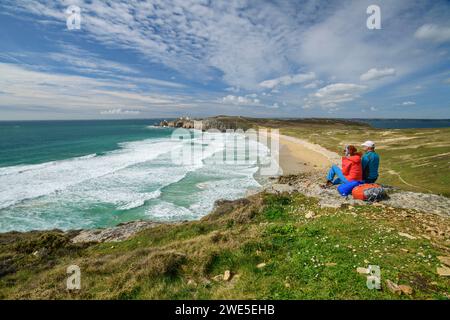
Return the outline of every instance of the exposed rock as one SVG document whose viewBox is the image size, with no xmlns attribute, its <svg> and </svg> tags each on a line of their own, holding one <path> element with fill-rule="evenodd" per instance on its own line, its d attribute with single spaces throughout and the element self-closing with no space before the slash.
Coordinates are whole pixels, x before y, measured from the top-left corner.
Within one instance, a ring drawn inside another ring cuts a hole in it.
<svg viewBox="0 0 450 320">
<path fill-rule="evenodd" d="M 400 295 L 402 294 L 402 291 L 398 285 L 390 280 L 386 280 L 386 286 L 388 289 L 390 291 L 395 294 Z"/>
<path fill-rule="evenodd" d="M 314 218 L 314 212 L 310 211 L 306 213 L 305 218 L 310 219 Z"/>
<path fill-rule="evenodd" d="M 266 263 L 261 263 L 256 266 L 258 269 L 262 269 L 262 268 L 266 267 Z"/>
<path fill-rule="evenodd" d="M 265 190 L 270 193 L 283 193 L 288 192 L 286 193 L 291 193 L 295 191 L 295 188 L 292 187 L 287 184 L 282 184 L 274 183 L 276 184 L 271 184 L 270 187 L 269 187 Z"/>
<path fill-rule="evenodd" d="M 398 285 L 398 287 L 401 291 L 403 294 L 410 295 L 413 293 L 413 288 L 407 285 Z"/>
<path fill-rule="evenodd" d="M 437 257 L 440 262 L 445 265 L 450 267 L 450 256 L 439 256 Z"/>
<path fill-rule="evenodd" d="M 320 187 L 325 183 L 324 178 L 327 173 L 319 170 L 296 175 L 282 176 L 275 183 L 288 185 L 290 188 L 308 196 L 314 197 L 319 199 L 319 205 L 323 208 L 333 208 L 337 209 L 345 206 L 350 209 L 356 205 L 371 205 L 386 208 L 394 208 L 413 209 L 418 211 L 440 215 L 446 217 L 450 216 L 450 198 L 437 195 L 412 192 L 399 190 L 391 187 L 386 187 L 388 192 L 389 198 L 380 202 L 371 203 L 359 200 L 354 200 L 351 196 L 345 197 L 341 196 L 336 190 L 336 186 L 332 186 L 328 188 Z"/>
<path fill-rule="evenodd" d="M 367 268 L 359 267 L 356 269 L 357 273 L 362 274 L 368 274 L 369 272 L 369 270 Z"/>
<path fill-rule="evenodd" d="M 321 208 L 327 208 L 338 209 L 342 206 L 340 205 L 342 204 L 334 202 L 327 200 L 321 200 L 319 203 L 319 204 Z"/>
<path fill-rule="evenodd" d="M 217 275 L 213 277 L 212 280 L 218 282 L 218 281 L 222 281 L 223 279 L 223 275 Z"/>
<path fill-rule="evenodd" d="M 231 274 L 230 270 L 226 270 L 224 273 L 223 278 L 224 281 L 229 281 L 231 278 Z"/>
<path fill-rule="evenodd" d="M 188 286 L 191 286 L 196 287 L 197 285 L 197 284 L 194 280 L 190 279 L 189 279 L 187 283 Z"/>
<path fill-rule="evenodd" d="M 417 238 L 409 234 L 401 232 L 398 233 L 398 234 L 403 237 L 413 240 L 417 239 Z"/>
<path fill-rule="evenodd" d="M 437 267 L 437 274 L 441 276 L 446 276 L 446 277 L 450 276 L 450 267 L 443 266 L 441 267 Z"/>
<path fill-rule="evenodd" d="M 74 237 L 70 240 L 74 243 L 101 242 L 113 242 L 122 241 L 127 239 L 133 235 L 145 229 L 155 227 L 160 225 L 163 223 L 159 223 L 150 221 L 133 221 L 128 223 L 120 224 L 115 227 L 102 229 L 98 229 L 82 230 Z"/>
<path fill-rule="evenodd" d="M 238 117 L 231 118 L 224 116 L 216 116 L 218 117 L 213 117 L 201 119 L 191 119 L 188 117 L 182 117 L 177 119 L 173 121 L 163 121 L 158 125 L 165 127 L 183 128 L 190 129 L 196 129 L 204 131 L 213 129 L 221 132 L 225 132 L 227 130 L 232 130 L 241 129 L 245 131 L 251 127 L 245 119 Z"/>
</svg>

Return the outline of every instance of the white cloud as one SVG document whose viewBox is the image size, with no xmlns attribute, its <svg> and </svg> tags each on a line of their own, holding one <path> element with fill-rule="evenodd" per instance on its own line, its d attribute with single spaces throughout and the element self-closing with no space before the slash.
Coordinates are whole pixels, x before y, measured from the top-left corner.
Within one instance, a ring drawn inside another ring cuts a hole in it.
<svg viewBox="0 0 450 320">
<path fill-rule="evenodd" d="M 374 112 L 379 110 L 375 107 L 373 105 L 371 108 L 370 106 L 370 111 Z"/>
<path fill-rule="evenodd" d="M 382 69 L 372 68 L 365 73 L 360 76 L 360 80 L 364 81 L 368 81 L 381 79 L 387 77 L 396 75 L 396 70 L 393 68 L 386 68 Z"/>
<path fill-rule="evenodd" d="M 320 80 L 316 80 L 303 86 L 303 88 L 308 89 L 315 89 L 321 85 L 324 82 Z"/>
<path fill-rule="evenodd" d="M 359 97 L 359 94 L 368 87 L 360 85 L 349 83 L 334 83 L 326 86 L 309 95 L 305 100 L 304 108 L 311 108 L 317 105 L 326 108 L 336 108 L 340 104 L 352 101 Z"/>
<path fill-rule="evenodd" d="M 13 106 L 18 107 L 41 106 L 63 110 L 89 111 L 99 112 L 106 109 L 119 109 L 125 105 L 137 109 L 144 110 L 150 108 L 174 107 L 185 102 L 187 97 L 180 97 L 157 94 L 147 94 L 132 90 L 138 90 L 133 84 L 124 82 L 120 80 L 103 79 L 30 70 L 16 65 L 0 63 L 0 87 L 3 93 L 0 106 Z"/>
<path fill-rule="evenodd" d="M 314 80 L 316 77 L 315 73 L 311 72 L 307 73 L 303 73 L 292 75 L 287 75 L 277 78 L 263 81 L 259 85 L 264 88 L 273 89 L 279 86 L 288 86 L 294 84 L 302 83 L 307 81 Z"/>
<path fill-rule="evenodd" d="M 415 37 L 418 39 L 423 40 L 427 40 L 432 41 L 437 43 L 450 42 L 450 27 L 439 26 L 434 24 L 426 24 L 419 27 L 415 33 Z"/>
<path fill-rule="evenodd" d="M 416 105 L 416 103 L 412 101 L 406 101 L 401 104 L 404 106 L 409 106 Z"/>
<path fill-rule="evenodd" d="M 417 50 L 418 42 L 404 33 L 404 26 L 423 19 L 439 22 L 447 17 L 443 14 L 439 17 L 443 4 L 439 2 L 428 4 L 406 0 L 391 1 L 383 4 L 383 21 L 389 21 L 390 32 L 382 37 L 372 37 L 376 32 L 369 34 L 362 19 L 368 5 L 363 1 L 347 1 L 343 3 L 309 0 L 300 2 L 232 1 L 225 2 L 184 0 L 109 2 L 79 0 L 79 4 L 83 11 L 82 31 L 85 36 L 105 46 L 135 51 L 152 63 L 160 63 L 181 73 L 187 78 L 215 80 L 215 72 L 219 71 L 223 80 L 232 87 L 255 91 L 262 82 L 264 87 L 271 88 L 301 81 L 293 75 L 273 79 L 274 75 L 287 74 L 294 68 L 314 70 L 325 77 L 336 75 L 339 82 L 355 82 L 360 75 L 371 67 L 374 61 L 387 65 L 395 65 L 400 74 L 405 75 L 409 72 L 433 63 L 428 52 Z M 66 0 L 40 1 L 16 0 L 5 2 L 9 10 L 34 14 L 41 17 L 59 22 L 63 27 L 66 18 L 61 9 L 68 4 Z"/>
<path fill-rule="evenodd" d="M 260 100 L 254 97 L 248 96 L 242 96 L 228 95 L 222 98 L 222 102 L 225 103 L 236 105 L 258 105 L 260 104 Z"/>
<path fill-rule="evenodd" d="M 116 109 L 114 109 L 104 110 L 100 112 L 100 114 L 105 115 L 137 115 L 141 113 L 139 110 L 124 110 L 120 108 Z"/>
</svg>

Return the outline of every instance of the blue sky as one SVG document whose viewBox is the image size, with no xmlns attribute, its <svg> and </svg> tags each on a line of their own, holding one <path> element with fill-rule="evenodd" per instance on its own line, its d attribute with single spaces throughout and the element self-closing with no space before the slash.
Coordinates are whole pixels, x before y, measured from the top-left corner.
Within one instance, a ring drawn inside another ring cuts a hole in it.
<svg viewBox="0 0 450 320">
<path fill-rule="evenodd" d="M 273 1 L 134 0 L 130 1 L 80 0 L 1 0 L 0 5 L 0 120 L 61 119 L 97 119 L 171 117 L 182 115 L 203 116 L 222 114 L 262 117 L 343 117 L 378 118 L 450 118 L 450 2 L 401 0 L 372 1 Z M 70 4 L 81 7 L 81 30 L 67 30 L 65 10 Z M 376 3 L 381 9 L 381 30 L 368 30 L 366 7 Z"/>
</svg>

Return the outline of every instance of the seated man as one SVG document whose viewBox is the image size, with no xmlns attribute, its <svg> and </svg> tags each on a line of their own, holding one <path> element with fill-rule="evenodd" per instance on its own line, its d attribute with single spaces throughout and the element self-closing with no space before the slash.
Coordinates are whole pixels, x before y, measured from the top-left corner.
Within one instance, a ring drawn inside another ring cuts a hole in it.
<svg viewBox="0 0 450 320">
<path fill-rule="evenodd" d="M 361 154 L 357 152 L 357 149 L 351 145 L 346 147 L 344 151 L 345 155 L 342 159 L 342 169 L 335 165 L 332 166 L 329 171 L 327 177 L 327 182 L 326 187 L 352 181 L 358 181 L 362 180 Z M 336 175 L 338 177 L 335 179 L 334 179 Z"/>
<path fill-rule="evenodd" d="M 364 147 L 365 152 L 362 158 L 363 179 L 365 183 L 373 183 L 377 180 L 378 176 L 379 162 L 380 161 L 379 156 L 374 150 L 375 148 L 375 142 L 368 140 L 361 145 Z"/>
</svg>

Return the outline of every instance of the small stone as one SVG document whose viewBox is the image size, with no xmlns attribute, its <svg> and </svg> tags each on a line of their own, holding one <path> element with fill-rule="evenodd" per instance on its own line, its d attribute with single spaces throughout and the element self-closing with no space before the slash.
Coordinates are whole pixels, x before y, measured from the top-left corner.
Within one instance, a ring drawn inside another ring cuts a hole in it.
<svg viewBox="0 0 450 320">
<path fill-rule="evenodd" d="M 355 270 L 359 273 L 362 274 L 368 274 L 369 272 L 369 270 L 367 268 L 359 267 Z"/>
<path fill-rule="evenodd" d="M 216 281 L 220 281 L 223 280 L 223 275 L 217 275 L 213 277 L 212 280 Z"/>
<path fill-rule="evenodd" d="M 402 294 L 402 291 L 399 286 L 395 283 L 389 280 L 386 280 L 386 285 L 389 291 L 390 291 L 395 294 L 400 295 Z"/>
<path fill-rule="evenodd" d="M 404 248 L 399 249 L 404 252 L 409 253 L 409 250 Z"/>
<path fill-rule="evenodd" d="M 398 287 L 401 291 L 403 294 L 410 295 L 413 293 L 413 288 L 407 285 L 398 285 Z"/>
<path fill-rule="evenodd" d="M 319 202 L 320 207 L 323 208 L 339 209 L 341 206 L 341 204 L 339 203 L 333 203 Z"/>
<path fill-rule="evenodd" d="M 450 267 L 442 266 L 443 267 L 438 267 L 437 270 L 437 274 L 441 276 L 448 276 L 446 277 L 450 276 Z"/>
<path fill-rule="evenodd" d="M 266 263 L 261 263 L 256 266 L 258 269 L 261 269 L 265 267 L 266 265 Z"/>
<path fill-rule="evenodd" d="M 226 270 L 224 273 L 223 278 L 224 281 L 229 281 L 231 278 L 231 274 L 230 270 Z"/>
<path fill-rule="evenodd" d="M 338 263 L 330 262 L 329 263 L 325 263 L 325 266 L 331 267 L 332 266 L 336 266 L 337 264 Z"/>
<path fill-rule="evenodd" d="M 290 288 L 290 284 L 286 282 L 285 284 L 284 284 L 286 288 Z"/>
<path fill-rule="evenodd" d="M 314 217 L 314 212 L 310 211 L 305 215 L 305 218 L 310 219 Z"/>
<path fill-rule="evenodd" d="M 417 239 L 417 238 L 409 234 L 401 232 L 398 233 L 398 234 L 403 237 L 413 240 Z"/>
<path fill-rule="evenodd" d="M 192 286 L 197 286 L 197 285 L 195 281 L 191 279 L 189 279 L 187 283 L 187 285 Z"/>
<path fill-rule="evenodd" d="M 378 207 L 387 207 L 383 204 L 378 202 L 375 202 L 371 205 Z"/>
<path fill-rule="evenodd" d="M 369 264 L 369 262 L 366 258 L 364 261 L 365 264 Z"/>
</svg>

